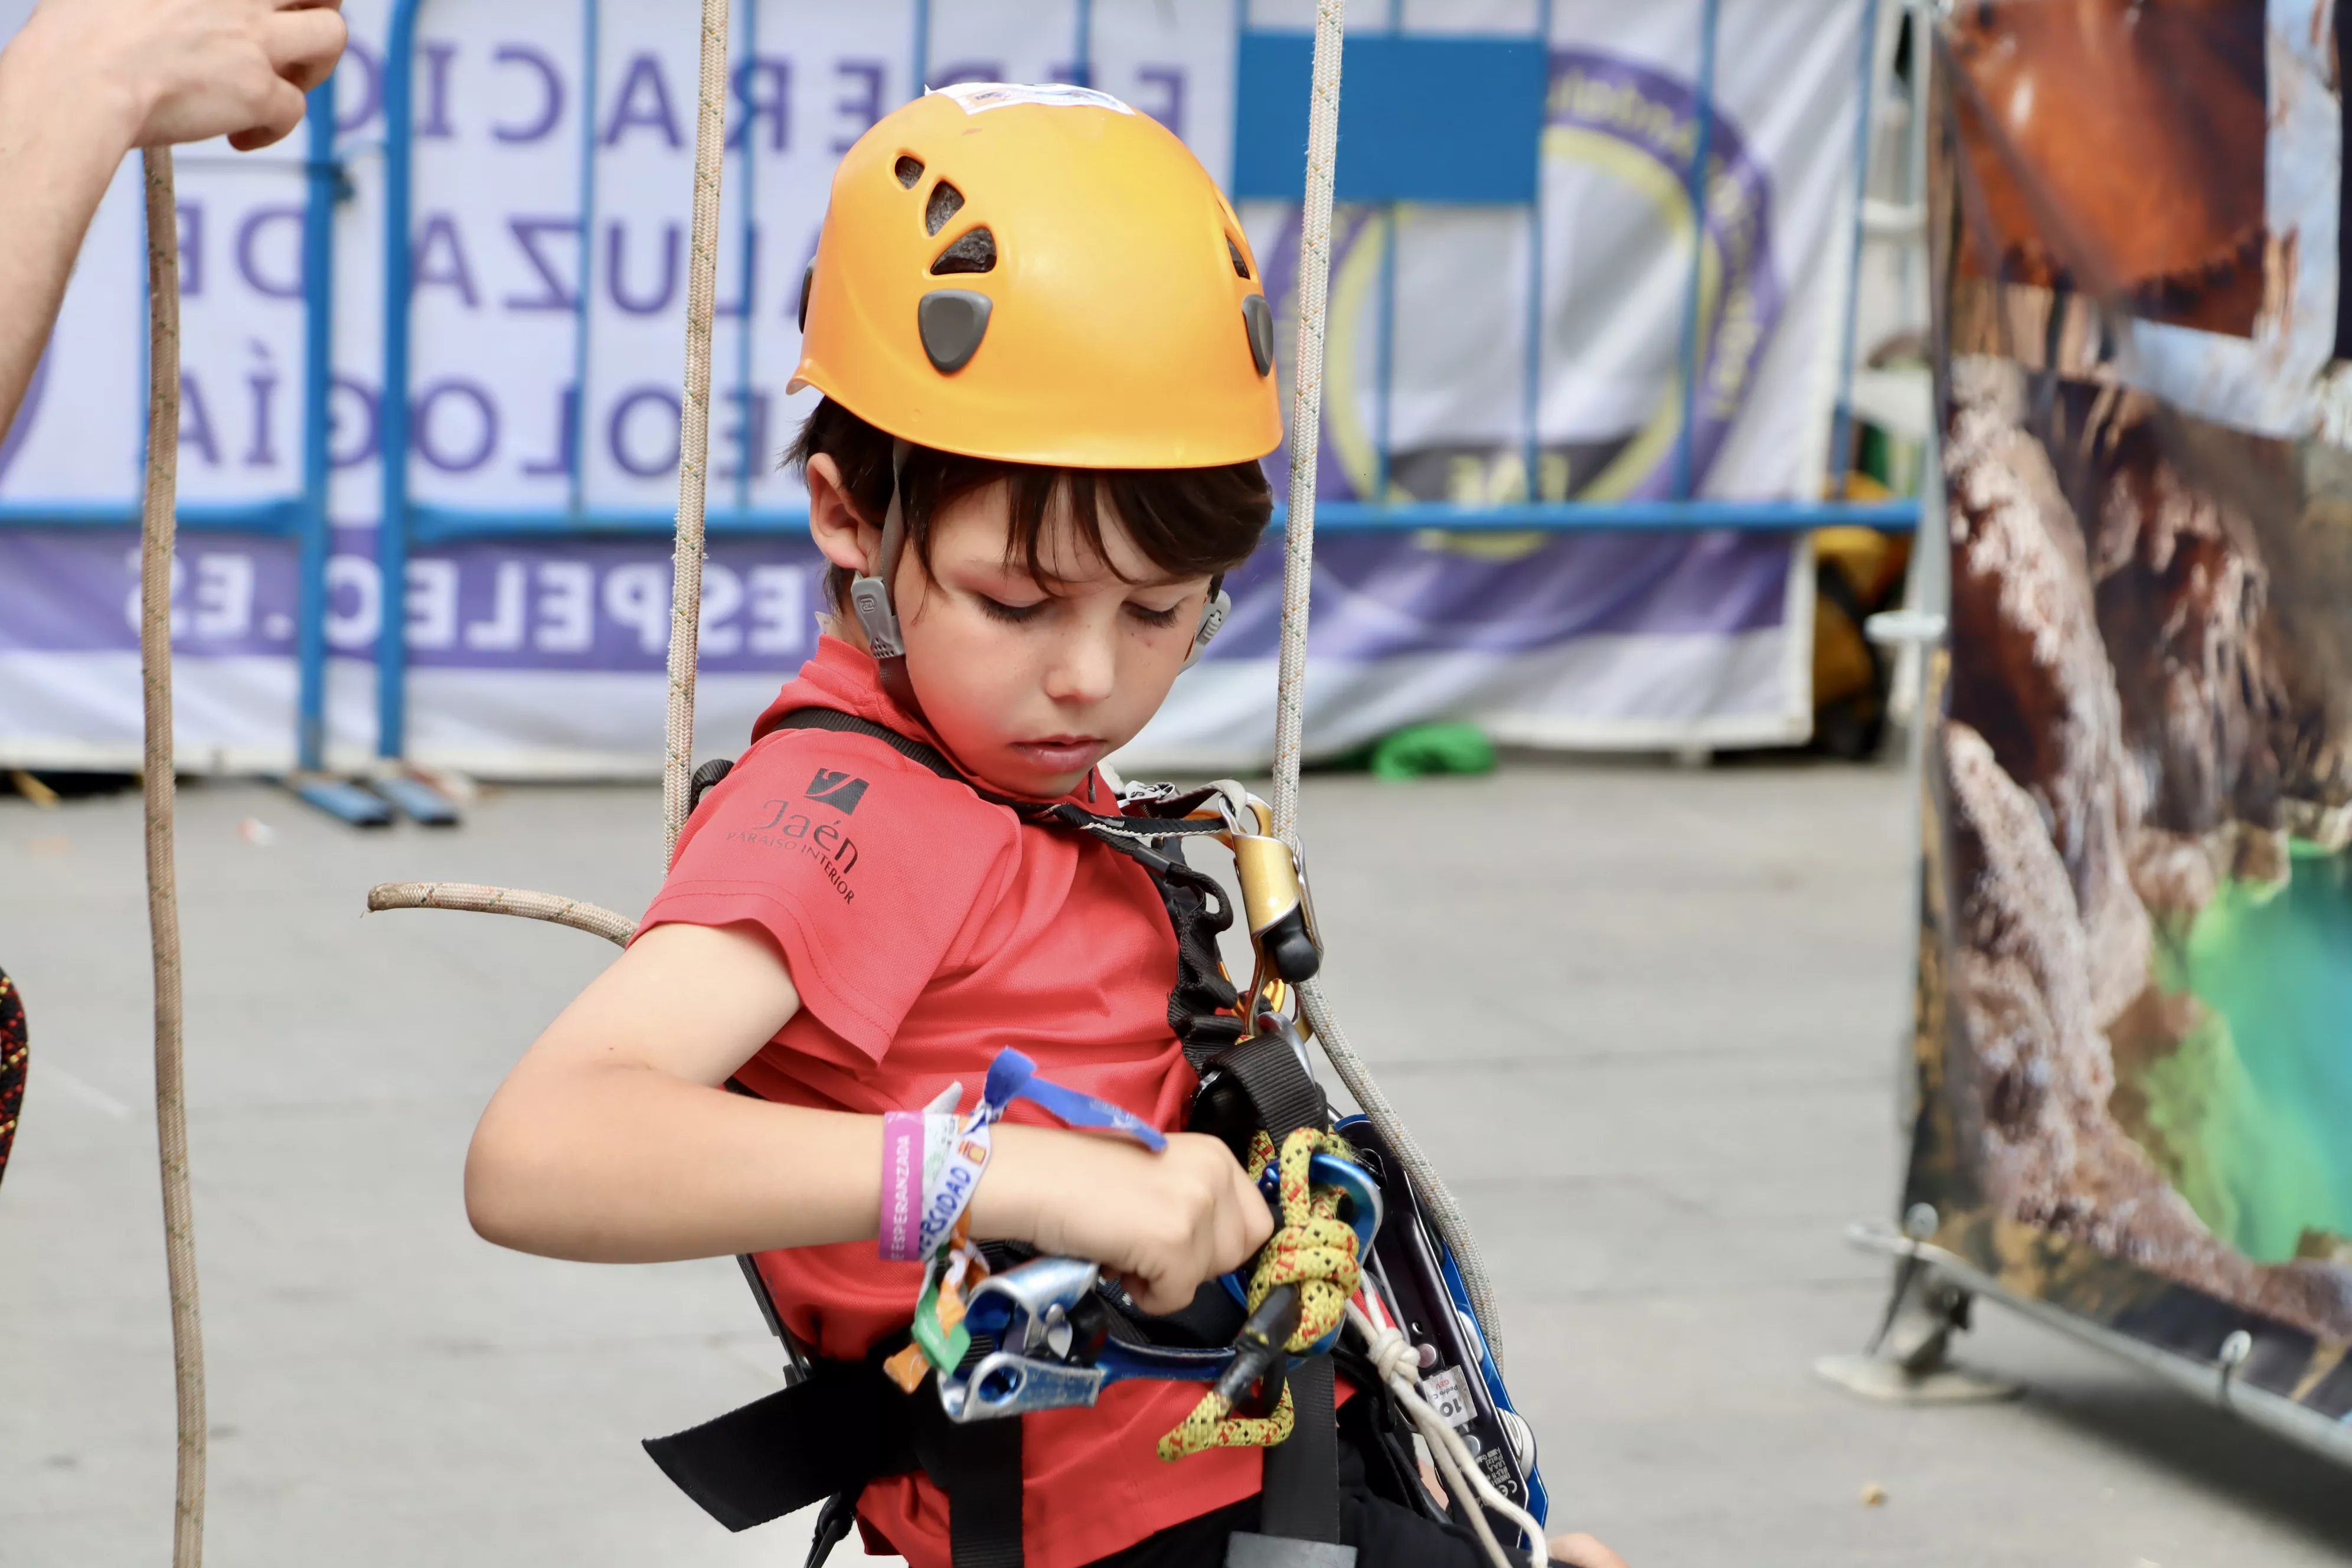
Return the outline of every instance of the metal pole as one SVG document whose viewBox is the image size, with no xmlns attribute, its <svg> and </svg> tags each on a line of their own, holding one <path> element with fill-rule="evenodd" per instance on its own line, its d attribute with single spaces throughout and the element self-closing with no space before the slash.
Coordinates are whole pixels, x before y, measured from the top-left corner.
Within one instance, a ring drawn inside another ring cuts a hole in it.
<svg viewBox="0 0 2352 1568">
<path fill-rule="evenodd" d="M 1717 40 L 1718 0 L 1703 0 L 1698 67 L 1695 91 L 1693 158 L 1687 183 L 1692 222 L 1692 257 L 1680 338 L 1681 420 L 1674 452 L 1674 493 L 1676 499 L 1689 499 L 1695 491 L 1695 447 L 1698 382 L 1701 366 L 1701 311 L 1706 244 L 1713 114 L 1713 89 Z"/>
<path fill-rule="evenodd" d="M 580 166 L 578 179 L 579 234 L 573 318 L 574 325 L 572 395 L 565 413 L 568 426 L 565 441 L 568 510 L 575 518 L 584 511 L 584 473 L 586 445 L 586 411 L 590 396 L 592 300 L 596 207 L 596 108 L 600 66 L 601 0 L 585 0 L 583 11 L 583 87 L 581 94 Z"/>
<path fill-rule="evenodd" d="M 409 500 L 413 161 L 414 131 L 413 79 L 417 13 L 424 0 L 394 0 L 383 71 L 385 137 L 383 383 L 379 416 L 382 498 L 377 542 L 382 614 L 377 653 L 377 752 L 384 758 L 404 754 L 406 649 L 405 584 Z"/>
<path fill-rule="evenodd" d="M 1824 458 L 1826 489 L 1841 500 L 1849 492 L 1852 387 L 1857 329 L 1859 269 L 1864 241 L 1864 217 L 1870 169 L 1879 0 L 1864 0 L 1859 28 L 1859 65 L 1853 147 L 1853 211 L 1846 273 L 1836 398 L 1829 449 Z"/>
<path fill-rule="evenodd" d="M 738 513 L 749 513 L 756 467 L 761 458 L 755 446 L 757 435 L 752 416 L 755 329 L 756 236 L 756 184 L 755 141 L 748 117 L 742 130 L 739 178 L 737 183 L 740 222 L 739 266 L 740 312 L 738 321 L 735 397 L 739 406 L 740 441 L 733 496 Z M 744 11 L 745 36 L 744 69 L 757 65 L 760 0 L 751 0 Z"/>
<path fill-rule="evenodd" d="M 1379 288 L 1376 351 L 1377 401 L 1375 475 L 1370 495 L 1364 499 L 1378 505 L 1390 500 L 1392 443 L 1392 417 L 1397 251 L 1399 234 L 1397 203 L 1385 203 L 1380 230 L 1382 246 Z M 1366 225 L 1357 230 L 1360 237 L 1371 226 Z"/>
<path fill-rule="evenodd" d="M 1538 14 L 1538 37 L 1544 53 L 1546 110 L 1538 131 L 1538 149 L 1535 194 L 1528 209 L 1529 242 L 1528 286 L 1523 357 L 1522 418 L 1526 500 L 1532 502 L 1551 499 L 1542 495 L 1540 481 L 1541 438 L 1540 426 L 1545 316 L 1546 245 L 1544 200 L 1546 178 L 1541 152 L 1549 132 L 1551 73 L 1551 0 L 1540 0 Z"/>
<path fill-rule="evenodd" d="M 334 160 L 336 81 L 332 74 L 309 94 L 303 261 L 305 325 L 302 465 L 303 505 L 299 538 L 297 627 L 298 700 L 297 768 L 314 773 L 324 767 L 326 566 L 330 546 L 328 428 L 331 386 L 334 209 L 340 174 Z"/>
</svg>

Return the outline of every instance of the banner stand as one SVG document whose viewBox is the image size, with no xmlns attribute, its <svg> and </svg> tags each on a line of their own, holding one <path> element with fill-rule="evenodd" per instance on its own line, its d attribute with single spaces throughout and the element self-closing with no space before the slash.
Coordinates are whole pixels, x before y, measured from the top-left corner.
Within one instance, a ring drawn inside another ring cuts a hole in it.
<svg viewBox="0 0 2352 1568">
<path fill-rule="evenodd" d="M 2244 1381 L 2239 1375 L 2252 1349 L 2251 1338 L 2241 1331 L 2226 1341 L 2205 1368 L 2175 1354 L 2155 1349 L 2138 1339 L 2108 1331 L 2094 1321 L 2030 1296 L 2011 1291 L 1999 1281 L 1952 1253 L 1878 1226 L 1856 1225 L 1849 1227 L 1846 1239 L 1857 1250 L 1879 1254 L 1914 1266 L 1922 1277 L 1945 1283 L 1969 1297 L 1980 1297 L 2141 1368 L 2189 1395 L 2347 1466 L 2352 1466 L 2352 1427 Z"/>
</svg>

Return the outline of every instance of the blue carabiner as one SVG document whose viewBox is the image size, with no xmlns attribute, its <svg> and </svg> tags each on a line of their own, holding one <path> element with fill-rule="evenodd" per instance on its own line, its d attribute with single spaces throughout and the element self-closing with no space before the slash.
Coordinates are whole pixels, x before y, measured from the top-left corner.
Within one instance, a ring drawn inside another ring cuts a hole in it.
<svg viewBox="0 0 2352 1568">
<path fill-rule="evenodd" d="M 1309 1184 L 1340 1188 L 1348 1201 L 1346 1218 L 1357 1237 L 1359 1259 L 1369 1258 L 1385 1213 L 1379 1187 L 1369 1173 L 1351 1161 L 1319 1152 L 1311 1156 Z M 1269 1163 L 1257 1180 L 1260 1190 L 1276 1208 L 1279 1224 L 1279 1174 L 1276 1163 Z M 1247 1277 L 1237 1269 L 1221 1278 L 1224 1289 L 1236 1303 L 1247 1306 Z M 1321 1353 L 1329 1350 L 1339 1337 L 1344 1321 L 1318 1340 L 1305 1353 Z"/>
</svg>

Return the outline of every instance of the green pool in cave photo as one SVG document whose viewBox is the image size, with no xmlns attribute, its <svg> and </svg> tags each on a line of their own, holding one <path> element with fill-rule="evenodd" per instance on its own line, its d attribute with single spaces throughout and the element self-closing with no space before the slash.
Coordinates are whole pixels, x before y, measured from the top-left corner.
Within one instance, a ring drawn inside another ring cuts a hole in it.
<svg viewBox="0 0 2352 1568">
<path fill-rule="evenodd" d="M 2184 945 L 2158 944 L 2158 982 L 2169 992 L 2189 991 L 2210 1010 L 2206 1020 L 2169 1055 L 2147 1066 L 2137 1085 L 2147 1101 L 2147 1120 L 2175 1185 L 2212 1231 L 2254 1261 L 2279 1262 L 2300 1255 L 2352 1258 L 2352 858 L 2297 844 L 2290 883 L 2279 890 L 2229 883 L 2197 917 Z"/>
</svg>

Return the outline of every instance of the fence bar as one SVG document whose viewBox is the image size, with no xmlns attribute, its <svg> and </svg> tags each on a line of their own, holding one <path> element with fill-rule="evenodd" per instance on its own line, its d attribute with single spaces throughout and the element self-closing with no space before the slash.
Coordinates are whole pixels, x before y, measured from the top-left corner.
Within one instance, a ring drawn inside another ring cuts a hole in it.
<svg viewBox="0 0 2352 1568">
<path fill-rule="evenodd" d="M 1674 495 L 1680 500 L 1691 497 L 1694 491 L 1696 459 L 1695 445 L 1702 330 L 1701 313 L 1706 257 L 1714 112 L 1713 98 L 1718 24 L 1718 0 L 1702 0 L 1700 50 L 1694 106 L 1695 119 L 1693 157 L 1687 185 L 1692 222 L 1692 258 L 1680 339 L 1681 420 L 1674 452 Z"/>
<path fill-rule="evenodd" d="M 1386 505 L 1331 500 L 1318 502 L 1318 524 L 1342 533 L 1411 531 L 1577 532 L 1597 531 L 1663 531 L 1724 529 L 1789 532 L 1843 523 L 1906 532 L 1916 525 L 1920 505 L 1915 498 L 1867 502 L 1697 500 L 1549 501 L 1502 506 L 1471 506 L 1442 501 L 1409 501 Z M 671 513 L 617 508 L 583 513 L 510 511 L 420 505 L 412 510 L 410 532 L 415 543 L 436 544 L 466 540 L 560 536 L 595 538 L 665 536 L 675 527 Z M 809 519 L 804 507 L 710 512 L 707 534 L 774 538 L 805 533 Z M 1276 505 L 1271 529 L 1280 531 L 1285 509 Z"/>
<path fill-rule="evenodd" d="M 377 651 L 377 752 L 387 759 L 404 755 L 407 662 L 405 592 L 408 547 L 411 353 L 412 226 L 414 164 L 414 64 L 417 14 L 424 0 L 394 0 L 383 70 L 385 135 L 383 245 L 383 376 L 379 415 L 382 497 L 377 536 L 381 615 Z"/>
<path fill-rule="evenodd" d="M 584 0 L 583 14 L 583 79 L 579 96 L 581 121 L 578 185 L 579 237 L 574 301 L 573 388 L 564 412 L 567 427 L 564 439 L 568 509 L 576 515 L 585 510 L 584 468 L 587 448 L 586 411 L 590 400 L 591 343 L 591 305 L 593 272 L 597 147 L 596 109 L 601 50 L 601 0 Z"/>
<path fill-rule="evenodd" d="M 1318 501 L 1316 527 L 1339 532 L 1430 530 L 1447 531 L 1541 531 L 1743 530 L 1767 531 L 1806 531 L 1842 523 L 1904 532 L 1916 527 L 1919 510 L 1915 497 L 1885 501 L 1861 502 L 1774 501 L 1698 499 L 1688 500 L 1541 501 L 1514 505 L 1470 506 L 1449 502 L 1405 501 L 1376 506 L 1359 501 Z M 1273 527 L 1281 527 L 1283 508 L 1276 506 Z"/>
<path fill-rule="evenodd" d="M 174 509 L 178 532 L 242 533 L 298 539 L 304 528 L 309 507 L 307 497 L 291 497 L 260 502 L 182 502 Z M 36 500 L 0 503 L 0 527 L 61 528 L 137 527 L 142 518 L 141 503 L 133 499 L 116 501 Z"/>
<path fill-rule="evenodd" d="M 735 401 L 738 408 L 740 437 L 734 500 L 739 510 L 749 510 L 760 455 L 754 448 L 759 435 L 752 417 L 754 345 L 756 321 L 756 140 L 748 113 L 741 127 L 740 168 L 733 184 L 740 214 L 739 292 L 741 312 L 738 320 Z M 740 90 L 748 104 L 750 75 L 758 60 L 760 0 L 749 0 L 740 11 L 744 44 L 740 80 L 746 84 Z"/>
<path fill-rule="evenodd" d="M 914 0 L 913 6 L 911 81 L 910 100 L 921 96 L 926 89 L 930 25 L 930 0 Z"/>
<path fill-rule="evenodd" d="M 1853 151 L 1853 217 L 1845 285 L 1836 399 L 1825 466 L 1832 493 L 1843 498 L 1848 493 L 1851 468 L 1852 390 L 1857 331 L 1859 271 L 1864 243 L 1864 210 L 1866 203 L 1871 158 L 1878 13 L 1878 0 L 1864 0 L 1859 32 L 1859 65 Z"/>
<path fill-rule="evenodd" d="M 324 766 L 324 724 L 326 570 L 330 539 L 329 400 L 331 389 L 334 206 L 341 173 L 334 162 L 336 80 L 331 73 L 308 95 L 308 165 L 303 234 L 303 269 L 305 317 L 302 462 L 303 508 L 298 552 L 297 639 L 298 694 L 297 768 L 315 773 Z"/>
<path fill-rule="evenodd" d="M 1376 373 L 1377 381 L 1375 476 L 1370 500 L 1384 503 L 1391 494 L 1392 412 L 1397 252 L 1399 233 L 1397 203 L 1386 203 L 1380 222 L 1382 247 L 1378 289 L 1378 312 L 1376 323 Z M 1360 236 L 1371 226 L 1368 224 L 1356 230 Z"/>
<path fill-rule="evenodd" d="M 1527 213 L 1529 236 L 1528 290 L 1523 348 L 1523 382 L 1522 392 L 1524 497 L 1530 502 L 1545 500 L 1540 482 L 1541 444 L 1540 421 L 1542 390 L 1546 247 L 1544 199 L 1547 181 L 1542 152 L 1549 129 L 1552 58 L 1552 0 L 1538 0 L 1537 36 L 1545 56 L 1546 109 L 1538 131 L 1538 143 L 1537 182 Z"/>
</svg>

